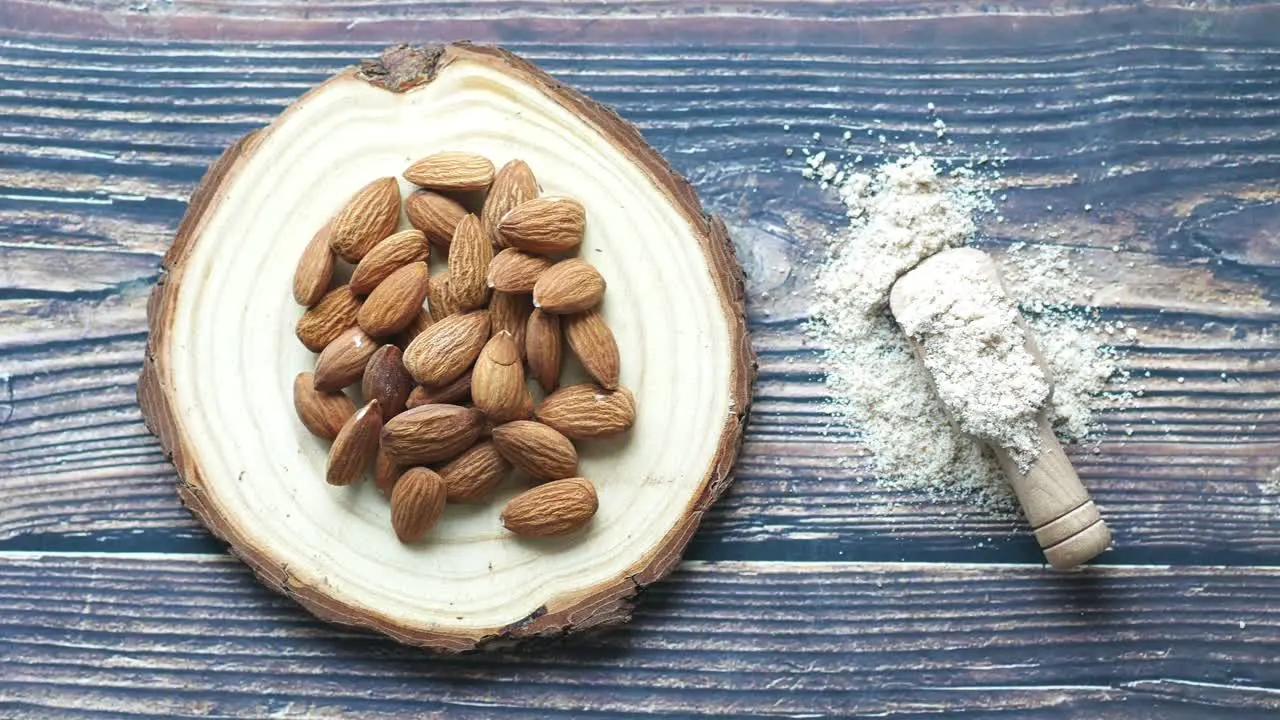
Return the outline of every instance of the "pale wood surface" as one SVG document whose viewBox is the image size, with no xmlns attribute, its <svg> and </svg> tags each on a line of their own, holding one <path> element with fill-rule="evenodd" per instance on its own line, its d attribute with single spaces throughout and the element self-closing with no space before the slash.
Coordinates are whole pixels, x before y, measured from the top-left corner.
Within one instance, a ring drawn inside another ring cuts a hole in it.
<svg viewBox="0 0 1280 720">
<path fill-rule="evenodd" d="M 1099 453 L 1068 451 L 1118 538 L 1108 562 L 1239 567 L 1115 570 L 1169 578 L 1146 596 L 1104 600 L 1116 617 L 1143 616 L 1143 626 L 1096 625 L 1069 605 L 1094 586 L 1009 572 L 1007 597 L 1043 603 L 1025 612 L 986 605 L 990 586 L 967 577 L 944 594 L 909 594 L 956 568 L 922 565 L 909 583 L 865 586 L 851 617 L 897 619 L 866 632 L 897 644 L 885 654 L 818 629 L 793 638 L 804 658 L 778 654 L 775 636 L 739 619 L 672 632 L 703 598 L 679 583 L 655 588 L 625 651 L 581 645 L 556 659 L 467 659 L 455 674 L 430 675 L 434 663 L 388 645 L 345 639 L 238 575 L 205 631 L 244 621 L 274 655 L 199 656 L 234 676 L 244 694 L 192 697 L 173 714 L 147 653 L 153 641 L 173 642 L 165 662 L 215 639 L 94 616 L 105 607 L 87 579 L 64 581 L 65 625 L 34 622 L 18 650 L 0 656 L 49 682 L 0 680 L 0 696 L 25 708 L 66 705 L 65 716 L 286 713 L 290 705 L 262 683 L 282 677 L 320 698 L 312 714 L 439 712 L 442 702 L 485 702 L 502 691 L 542 705 L 506 714 L 573 715 L 581 673 L 546 674 L 574 656 L 617 674 L 599 717 L 640 707 L 664 681 L 724 714 L 779 714 L 828 701 L 827 714 L 886 711 L 923 715 L 951 706 L 990 716 L 1026 717 L 1005 705 L 1037 694 L 1048 716 L 1097 718 L 1062 697 L 1118 698 L 1110 714 L 1137 717 L 1269 716 L 1277 687 L 1275 634 L 1254 637 L 1215 612 L 1237 606 L 1248 633 L 1270 608 L 1270 570 L 1280 549 L 1280 499 L 1263 491 L 1280 462 L 1280 346 L 1277 308 L 1280 211 L 1280 7 L 1262 2 L 1221 7 L 1091 2 L 989 5 L 879 2 L 403 3 L 59 2 L 11 0 L 0 7 L 0 423 L 0 550 L 66 553 L 106 551 L 219 552 L 176 501 L 172 471 L 141 423 L 133 395 L 144 343 L 144 299 L 194 183 L 219 151 L 326 76 L 396 40 L 500 40 L 631 118 L 728 222 L 748 274 L 754 339 L 763 370 L 746 446 L 730 496 L 714 508 L 687 557 L 709 561 L 784 561 L 804 579 L 822 563 L 845 561 L 1039 562 L 1037 545 L 1016 520 L 878 488 L 839 460 L 862 452 L 852 432 L 828 432 L 820 363 L 798 330 L 807 308 L 807 253 L 839 218 L 835 203 L 798 177 L 799 159 L 782 153 L 821 130 L 823 146 L 838 147 L 842 122 L 858 132 L 849 148 L 876 162 L 882 152 L 865 127 L 885 127 L 905 139 L 929 133 L 925 102 L 934 102 L 961 154 L 981 153 L 994 139 L 1007 149 L 1005 223 L 986 223 L 993 246 L 1046 239 L 1088 249 L 1089 275 L 1104 286 L 1104 316 L 1145 327 L 1128 364 L 1153 374 L 1132 410 L 1110 415 Z M 963 637 L 973 654 L 952 654 L 945 634 L 921 622 L 954 595 L 987 625 Z M 757 622 L 805 622 L 845 596 L 792 601 L 790 589 L 770 594 Z M 345 691 L 327 675 L 361 653 L 395 680 L 368 692 Z M 125 584 L 139 593 L 137 607 L 186 623 L 191 611 L 165 608 L 164 572 L 137 570 Z M 711 663 L 733 649 L 793 674 L 782 679 Z M 967 682 L 976 668 L 1004 673 L 978 690 L 931 691 L 952 678 Z M 165 682 L 209 688 L 215 677 L 205 664 Z M 55 554 L 32 562 L 90 567 L 99 560 Z M 113 655 L 66 660 L 94 644 L 114 647 Z M 201 568 L 182 596 L 219 581 Z M 1049 618 L 1080 634 L 1040 634 Z M 694 660 L 653 647 L 701 647 Z M 44 587 L 28 578 L 14 582 L 23 594 Z M 654 705 L 678 717 L 690 704 Z M 132 685 L 113 678 L 140 666 Z"/>
</svg>

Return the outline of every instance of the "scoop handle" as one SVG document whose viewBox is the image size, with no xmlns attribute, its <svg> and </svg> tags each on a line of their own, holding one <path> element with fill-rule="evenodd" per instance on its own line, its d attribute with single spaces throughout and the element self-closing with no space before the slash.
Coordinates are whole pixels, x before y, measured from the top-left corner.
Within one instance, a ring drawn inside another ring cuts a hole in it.
<svg viewBox="0 0 1280 720">
<path fill-rule="evenodd" d="M 1007 451 L 991 445 L 1004 472 L 1014 490 L 1047 560 L 1055 568 L 1071 568 L 1086 563 L 1108 548 L 1111 541 L 1111 533 L 1078 476 L 1047 420 L 1042 414 L 1039 420 L 1041 452 L 1035 463 L 1023 472 Z"/>
</svg>

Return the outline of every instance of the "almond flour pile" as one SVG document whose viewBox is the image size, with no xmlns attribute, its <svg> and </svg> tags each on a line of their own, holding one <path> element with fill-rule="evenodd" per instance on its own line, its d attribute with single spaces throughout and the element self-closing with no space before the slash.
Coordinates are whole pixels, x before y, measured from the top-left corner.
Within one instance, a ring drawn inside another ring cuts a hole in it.
<svg viewBox="0 0 1280 720">
<path fill-rule="evenodd" d="M 804 174 L 835 193 L 848 210 L 849 226 L 831 236 L 820 260 L 808 337 L 823 350 L 836 425 L 856 431 L 871 453 L 872 472 L 881 483 L 894 488 L 918 490 L 935 497 L 964 497 L 983 507 L 1013 507 L 1012 495 L 989 449 L 951 422 L 925 368 L 915 358 L 903 332 L 887 308 L 890 287 L 901 274 L 941 250 L 978 241 L 976 214 L 994 209 L 978 172 L 965 168 L 942 172 L 933 160 L 913 153 L 868 172 L 855 161 L 842 167 L 819 154 L 809 157 Z M 1063 440 L 1085 441 L 1095 427 L 1094 410 L 1121 395 L 1105 393 L 1109 380 L 1121 374 L 1116 350 L 1101 343 L 1095 311 L 1064 300 L 1082 284 L 1066 249 L 1013 246 L 998 257 L 1008 291 L 1040 345 L 1055 383 L 1048 415 Z M 983 401 L 981 383 L 953 383 L 956 405 L 978 407 Z M 999 426 L 999 416 L 988 416 L 982 431 L 987 437 L 1009 437 L 1018 430 Z"/>
</svg>

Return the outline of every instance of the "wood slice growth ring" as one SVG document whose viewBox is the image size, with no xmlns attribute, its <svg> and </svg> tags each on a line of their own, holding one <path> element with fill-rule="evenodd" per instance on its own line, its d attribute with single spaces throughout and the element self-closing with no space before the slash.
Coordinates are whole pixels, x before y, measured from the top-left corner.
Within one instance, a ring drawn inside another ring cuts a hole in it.
<svg viewBox="0 0 1280 720">
<path fill-rule="evenodd" d="M 707 508 L 725 490 L 743 433 L 755 368 L 745 325 L 742 275 L 724 224 L 704 212 L 695 194 L 627 121 L 503 49 L 465 44 L 428 48 L 392 47 L 378 60 L 347 70 L 306 94 L 267 127 L 243 137 L 214 163 L 194 193 L 148 307 L 150 339 L 138 394 L 147 423 L 174 459 L 184 503 L 267 583 L 327 621 L 377 630 L 404 642 L 452 652 L 627 620 L 636 593 L 672 570 Z M 295 340 L 291 329 L 302 310 L 291 300 L 291 275 L 310 237 L 354 191 L 376 176 L 397 175 L 413 160 L 444 148 L 477 152 L 500 164 L 517 157 L 530 162 L 545 192 L 569 195 L 585 203 L 589 220 L 582 252 L 609 279 L 609 296 L 603 308 L 624 357 L 622 381 L 637 395 L 638 419 L 629 434 L 583 447 L 581 467 L 600 487 L 601 510 L 584 532 L 540 541 L 518 539 L 504 532 L 497 514 L 518 488 L 507 482 L 503 496 L 480 507 L 452 506 L 426 542 L 402 546 L 389 529 L 389 507 L 370 483 L 337 489 L 324 483 L 327 443 L 309 435 L 292 413 L 293 376 L 313 366 L 315 357 Z"/>
</svg>

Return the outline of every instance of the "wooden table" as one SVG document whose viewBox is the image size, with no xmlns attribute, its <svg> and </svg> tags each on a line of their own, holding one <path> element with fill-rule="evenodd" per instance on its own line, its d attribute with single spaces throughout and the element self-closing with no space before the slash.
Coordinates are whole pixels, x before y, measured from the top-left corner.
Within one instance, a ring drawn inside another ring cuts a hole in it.
<svg viewBox="0 0 1280 720">
<path fill-rule="evenodd" d="M 776 0 L 573 2 L 233 2 L 225 0 L 4 0 L 0 5 L 0 718 L 124 717 L 449 717 L 930 716 L 950 708 L 983 717 L 1276 717 L 1280 710 L 1280 196 L 1280 7 L 1262 4 L 1071 2 L 1010 3 Z M 460 39 L 503 42 L 632 119 L 730 224 L 749 278 L 753 331 L 762 366 L 754 415 L 732 493 L 711 514 L 676 575 L 645 594 L 629 627 L 535 652 L 444 659 L 322 624 L 260 586 L 178 504 L 171 467 L 141 421 L 134 394 L 145 338 L 145 298 L 195 182 L 221 149 L 325 77 L 392 42 Z M 1006 150 L 1000 222 L 985 222 L 992 245 L 1045 241 L 1085 248 L 1107 317 L 1143 328 L 1128 358 L 1147 388 L 1131 409 L 1108 415 L 1099 453 L 1077 452 L 1078 466 L 1118 536 L 1106 565 L 1069 575 L 1043 569 L 1035 543 L 1015 519 L 881 488 L 838 461 L 862 452 L 851 432 L 828 432 L 820 360 L 798 330 L 806 312 L 803 256 L 840 217 L 835 201 L 799 176 L 801 157 L 785 147 L 844 147 L 875 162 L 886 152 L 867 128 L 898 138 L 929 137 L 929 101 L 947 124 L 956 157 Z"/>
</svg>

